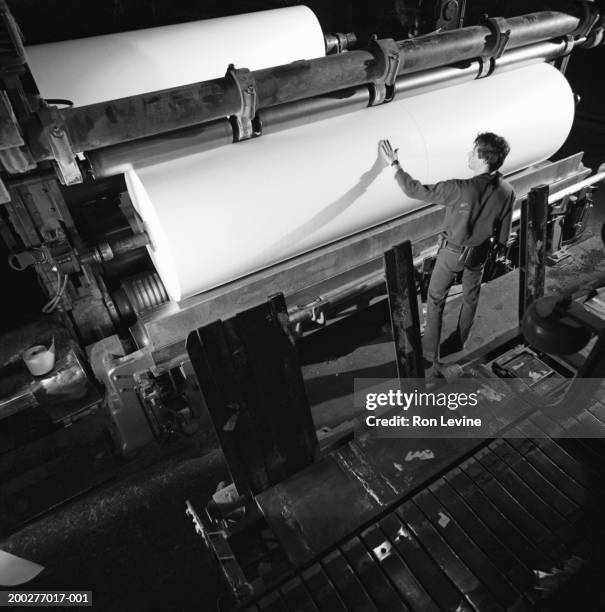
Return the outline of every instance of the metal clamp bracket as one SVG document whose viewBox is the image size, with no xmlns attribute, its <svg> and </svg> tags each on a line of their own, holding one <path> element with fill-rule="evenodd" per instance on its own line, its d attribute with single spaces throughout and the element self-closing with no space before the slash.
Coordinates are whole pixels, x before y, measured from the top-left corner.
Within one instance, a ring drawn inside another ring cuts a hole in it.
<svg viewBox="0 0 605 612">
<path fill-rule="evenodd" d="M 565 46 L 563 51 L 562 56 L 566 56 L 570 54 L 574 48 L 575 44 L 575 39 L 573 35 L 569 34 L 561 38 L 561 41 L 565 43 Z"/>
<path fill-rule="evenodd" d="M 356 44 L 357 40 L 355 33 L 337 33 L 333 34 L 328 34 L 324 35 L 324 39 L 326 51 L 326 55 L 335 54 L 339 54 L 351 48 Z"/>
<path fill-rule="evenodd" d="M 557 58 L 555 65 L 562 74 L 565 74 L 570 59 L 570 55 L 575 45 L 575 37 L 571 34 L 562 37 L 560 41 L 564 43 L 564 49 L 562 53 L 559 58 Z"/>
<path fill-rule="evenodd" d="M 476 78 L 483 78 L 492 74 L 495 68 L 495 61 L 502 56 L 510 39 L 511 29 L 503 29 L 507 21 L 503 18 L 491 18 L 485 15 L 481 24 L 489 28 L 494 39 L 494 41 L 488 52 L 479 58 L 481 68 Z"/>
<path fill-rule="evenodd" d="M 389 102 L 394 98 L 395 92 L 395 83 L 401 62 L 399 48 L 396 42 L 392 39 L 377 40 L 374 36 L 370 42 L 370 49 L 378 58 L 383 64 L 385 68 L 383 75 L 378 79 L 371 83 L 371 97 L 370 106 L 374 106 L 382 103 Z"/>
<path fill-rule="evenodd" d="M 579 4 L 582 8 L 582 15 L 580 19 L 580 26 L 572 35 L 577 38 L 587 38 L 586 42 L 580 46 L 584 48 L 591 48 L 598 45 L 601 41 L 604 25 L 605 27 L 605 17 L 597 3 L 589 0 L 576 0 L 576 4 Z"/>
<path fill-rule="evenodd" d="M 590 14 L 587 20 L 586 25 L 579 30 L 580 33 L 577 32 L 572 35 L 587 39 L 582 43 L 578 46 L 585 49 L 592 49 L 604 43 L 605 39 L 605 14 L 600 16 L 598 13 L 595 15 Z M 584 9 L 586 14 L 588 9 Z"/>
<path fill-rule="evenodd" d="M 234 141 L 239 141 L 249 139 L 260 134 L 259 130 L 254 126 L 254 121 L 256 113 L 257 99 L 256 81 L 250 70 L 246 68 L 236 69 L 234 65 L 230 64 L 227 71 L 226 76 L 232 78 L 240 94 L 241 102 L 240 112 L 230 117 L 231 122 L 234 130 Z"/>
<path fill-rule="evenodd" d="M 77 159 L 76 155 L 73 151 L 66 127 L 60 110 L 54 106 L 47 106 L 39 111 L 38 115 L 42 123 L 45 136 L 58 170 L 58 174 L 62 184 L 67 185 L 82 183 L 83 179 Z"/>
</svg>

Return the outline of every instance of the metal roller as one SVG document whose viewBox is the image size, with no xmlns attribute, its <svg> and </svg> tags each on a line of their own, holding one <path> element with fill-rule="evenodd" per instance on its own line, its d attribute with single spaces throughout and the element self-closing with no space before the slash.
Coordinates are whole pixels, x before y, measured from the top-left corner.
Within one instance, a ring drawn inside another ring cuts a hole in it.
<svg viewBox="0 0 605 612">
<path fill-rule="evenodd" d="M 104 178 L 120 174 L 134 167 L 162 162 L 194 152 L 204 151 L 231 143 L 233 139 L 232 127 L 226 118 L 221 120 L 131 142 L 98 149 L 87 154 L 87 158 L 91 166 L 93 174 L 96 179 Z"/>
<path fill-rule="evenodd" d="M 154 273 L 144 273 L 135 275 L 124 280 L 121 284 L 118 290 L 113 293 L 112 297 L 123 320 L 128 324 L 132 324 L 138 317 L 142 313 L 157 307 L 169 301 L 169 298 L 158 274 Z"/>
</svg>

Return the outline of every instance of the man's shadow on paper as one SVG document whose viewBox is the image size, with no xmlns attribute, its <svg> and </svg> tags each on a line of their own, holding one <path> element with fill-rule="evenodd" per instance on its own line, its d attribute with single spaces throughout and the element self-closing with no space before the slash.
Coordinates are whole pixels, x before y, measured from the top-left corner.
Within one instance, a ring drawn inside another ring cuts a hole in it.
<svg viewBox="0 0 605 612">
<path fill-rule="evenodd" d="M 266 250 L 274 250 L 295 245 L 342 214 L 360 198 L 379 175 L 386 166 L 386 163 L 378 152 L 375 160 L 371 168 L 363 174 L 355 185 L 335 201 L 324 208 L 305 223 L 281 238 Z"/>
</svg>

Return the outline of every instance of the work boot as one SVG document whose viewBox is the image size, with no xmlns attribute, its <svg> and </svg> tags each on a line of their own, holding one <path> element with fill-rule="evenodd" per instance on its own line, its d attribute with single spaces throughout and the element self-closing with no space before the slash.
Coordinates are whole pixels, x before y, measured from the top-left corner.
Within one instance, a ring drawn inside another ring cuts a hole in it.
<svg viewBox="0 0 605 612">
<path fill-rule="evenodd" d="M 463 376 L 464 371 L 462 365 L 455 363 L 449 364 L 440 364 L 439 375 L 440 377 L 445 378 L 448 383 L 450 383 Z"/>
<path fill-rule="evenodd" d="M 425 372 L 425 379 L 437 378 L 441 377 L 440 369 L 441 365 L 438 361 L 432 361 L 423 357 L 424 374 Z"/>
</svg>

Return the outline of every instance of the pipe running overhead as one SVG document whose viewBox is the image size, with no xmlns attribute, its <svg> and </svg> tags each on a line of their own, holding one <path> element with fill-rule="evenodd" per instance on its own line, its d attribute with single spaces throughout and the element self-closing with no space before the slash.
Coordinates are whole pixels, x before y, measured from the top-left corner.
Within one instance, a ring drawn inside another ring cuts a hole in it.
<svg viewBox="0 0 605 612">
<path fill-rule="evenodd" d="M 235 79 L 226 77 L 170 89 L 60 111 L 73 152 L 82 152 L 185 128 L 238 115 L 242 108 L 242 96 Z M 346 53 L 278 66 L 252 72 L 256 88 L 256 110 L 262 109 L 381 81 L 387 73 L 386 57 L 378 44 L 370 50 L 354 50 Z M 439 33 L 396 43 L 399 54 L 398 76 L 491 55 L 498 43 L 494 30 L 486 25 L 478 25 Z M 544 11 L 497 21 L 501 31 L 510 31 L 507 50 L 573 34 L 581 26 L 579 17 L 553 11 Z M 51 159 L 50 151 L 45 151 L 38 159 Z"/>
<path fill-rule="evenodd" d="M 93 174 L 98 179 L 123 173 L 130 169 L 157 163 L 192 153 L 224 146 L 233 142 L 233 131 L 227 118 L 222 120 L 91 151 L 87 155 Z M 371 98 L 367 85 L 353 89 L 336 92 L 264 109 L 257 112 L 257 122 L 264 135 L 330 117 L 360 110 L 369 106 Z M 480 60 L 472 60 L 463 65 L 439 67 L 398 77 L 395 83 L 395 91 L 397 98 L 412 96 L 474 80 L 482 69 Z M 565 54 L 568 48 L 567 41 L 547 41 L 509 51 L 495 61 L 494 70 L 495 74 L 533 63 L 550 61 Z"/>
</svg>

